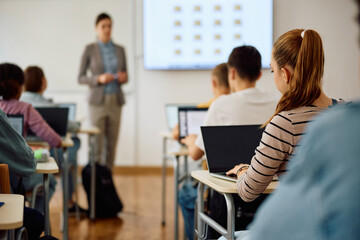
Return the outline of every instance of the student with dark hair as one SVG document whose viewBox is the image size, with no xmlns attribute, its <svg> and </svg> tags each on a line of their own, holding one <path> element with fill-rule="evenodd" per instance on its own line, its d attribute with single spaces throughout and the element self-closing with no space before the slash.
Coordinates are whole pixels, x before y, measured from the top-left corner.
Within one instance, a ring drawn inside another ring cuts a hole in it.
<svg viewBox="0 0 360 240">
<path fill-rule="evenodd" d="M 81 58 L 80 71 L 79 70 L 78 83 L 89 85 L 89 107 L 91 124 L 99 128 L 101 132 L 99 135 L 96 135 L 95 154 L 95 161 L 107 166 L 111 170 L 114 163 L 120 125 L 122 107 L 125 102 L 124 95 L 121 86 L 128 82 L 125 52 L 123 47 L 113 43 L 111 38 L 112 24 L 112 19 L 107 13 L 100 13 L 96 19 L 95 24 L 95 28 L 97 35 L 97 41 L 86 46 Z"/>
<path fill-rule="evenodd" d="M 205 126 L 218 125 L 234 125 L 257 124 L 263 124 L 266 120 L 273 112 L 275 108 L 277 99 L 271 95 L 256 88 L 256 83 L 261 77 L 261 56 L 257 49 L 251 46 L 242 46 L 233 49 L 229 57 L 227 65 L 228 69 L 228 79 L 230 88 L 232 93 L 228 95 L 223 95 L 213 102 L 209 109 L 203 125 Z M 191 135 L 181 141 L 188 146 L 189 154 L 193 160 L 199 160 L 204 154 L 204 147 L 201 133 L 199 136 Z"/>
<path fill-rule="evenodd" d="M 25 137 L 27 130 L 30 129 L 39 137 L 48 143 L 52 147 L 61 147 L 61 138 L 46 122 L 42 117 L 31 105 L 31 104 L 19 101 L 21 95 L 24 82 L 24 75 L 22 70 L 16 65 L 8 63 L 4 63 L 0 65 L 0 95 L 2 98 L 0 101 L 0 108 L 7 114 L 22 114 L 24 117 L 24 131 L 23 136 Z M 32 190 L 38 183 L 42 183 L 42 174 L 34 174 L 25 178 L 23 182 L 26 190 Z M 49 178 L 50 182 L 49 187 L 51 197 L 55 190 L 56 183 L 55 179 L 51 174 Z M 36 209 L 42 212 L 43 210 L 43 196 L 37 198 L 36 205 Z"/>
<path fill-rule="evenodd" d="M 256 83 L 261 77 L 261 55 L 255 47 L 251 46 L 241 46 L 233 49 L 229 57 L 227 64 L 229 85 L 232 92 L 231 94 L 221 96 L 214 101 L 210 107 L 203 123 L 204 126 L 227 125 L 236 125 L 263 124 L 273 112 L 276 106 L 277 99 L 270 94 L 256 88 Z M 226 205 L 224 197 L 216 192 L 211 192 L 209 202 L 209 215 L 223 226 L 226 226 Z M 204 153 L 204 146 L 201 134 L 197 135 L 190 135 L 181 141 L 188 146 L 189 154 L 194 160 L 202 159 Z M 238 201 L 235 204 L 236 208 L 243 213 L 244 209 L 252 214 L 253 212 L 262 201 L 262 198 L 254 203 L 248 204 Z M 236 229 L 244 229 L 253 217 L 243 217 L 236 221 Z M 208 237 L 211 239 L 218 237 L 218 233 L 209 228 Z M 196 204 L 193 201 L 192 205 Z"/>
<path fill-rule="evenodd" d="M 10 124 L 5 113 L 0 108 L 0 163 L 4 163 L 8 165 L 9 169 L 9 173 L 12 178 L 15 177 L 31 178 L 35 174 L 36 162 L 33 151 L 31 149 L 27 144 L 23 137 L 15 131 Z M 3 98 L 8 99 L 15 95 L 15 96 L 19 96 L 19 90 L 22 86 L 24 77 L 21 69 L 15 65 L 11 64 L 0 64 L 0 94 Z M 44 228 L 44 217 L 39 211 L 24 206 L 24 227 L 27 229 L 28 239 L 38 239 Z"/>
</svg>

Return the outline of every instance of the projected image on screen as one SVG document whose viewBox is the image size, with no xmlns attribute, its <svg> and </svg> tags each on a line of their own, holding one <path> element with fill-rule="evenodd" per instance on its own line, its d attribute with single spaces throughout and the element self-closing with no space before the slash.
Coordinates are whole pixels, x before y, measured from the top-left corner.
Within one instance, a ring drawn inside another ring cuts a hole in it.
<svg viewBox="0 0 360 240">
<path fill-rule="evenodd" d="M 262 56 L 262 65 L 265 69 L 269 67 L 272 45 L 273 15 L 272 0 L 196 0 L 143 0 L 144 38 L 144 64 L 146 69 L 210 69 L 222 62 L 226 62 L 231 51 L 234 47 L 246 44 L 255 46 L 260 52 Z"/>
</svg>

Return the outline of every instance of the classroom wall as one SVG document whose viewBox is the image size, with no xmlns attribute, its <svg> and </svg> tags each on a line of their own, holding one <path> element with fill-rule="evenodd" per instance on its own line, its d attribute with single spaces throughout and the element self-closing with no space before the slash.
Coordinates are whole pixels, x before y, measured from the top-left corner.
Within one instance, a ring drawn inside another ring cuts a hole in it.
<svg viewBox="0 0 360 240">
<path fill-rule="evenodd" d="M 113 40 L 125 46 L 127 52 L 130 81 L 125 88 L 127 103 L 124 107 L 120 140 L 118 144 L 117 165 L 157 166 L 161 164 L 162 139 L 158 133 L 166 128 L 164 105 L 168 103 L 194 103 L 206 101 L 212 97 L 210 86 L 210 70 L 192 71 L 147 71 L 143 68 L 142 35 L 142 0 L 89 0 L 54 0 L 50 1 L 30 0 L 0 0 L 0 62 L 8 61 L 17 63 L 24 68 L 30 64 L 37 64 L 43 67 L 49 81 L 49 88 L 46 95 L 53 97 L 55 101 L 74 101 L 78 103 L 78 117 L 84 120 L 85 124 L 87 118 L 86 87 L 77 84 L 77 74 L 81 53 L 85 45 L 95 39 L 93 24 L 95 16 L 102 11 L 108 11 L 114 19 Z M 324 90 L 330 97 L 350 99 L 360 96 L 359 65 L 358 28 L 355 21 L 356 6 L 352 0 L 274 0 L 274 40 L 288 30 L 295 28 L 312 28 L 318 31 L 323 39 L 326 61 L 325 65 Z M 271 73 L 266 69 L 258 84 L 260 88 L 278 94 L 274 86 Z M 87 138 L 82 136 L 82 146 L 79 157 L 80 163 L 85 164 L 87 157 Z"/>
</svg>

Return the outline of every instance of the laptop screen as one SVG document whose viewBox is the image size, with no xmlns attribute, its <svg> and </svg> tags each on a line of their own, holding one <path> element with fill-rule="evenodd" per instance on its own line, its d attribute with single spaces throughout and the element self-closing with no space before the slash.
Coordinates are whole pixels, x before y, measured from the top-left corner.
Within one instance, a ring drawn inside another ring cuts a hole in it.
<svg viewBox="0 0 360 240">
<path fill-rule="evenodd" d="M 178 111 L 179 131 L 179 139 L 185 138 L 187 136 L 193 134 L 199 134 L 201 130 L 200 131 L 200 126 L 202 126 L 206 116 L 208 108 L 181 107 L 179 107 Z"/>
<path fill-rule="evenodd" d="M 21 114 L 8 114 L 7 116 L 11 126 L 22 136 L 23 136 L 24 120 L 24 116 Z"/>
<path fill-rule="evenodd" d="M 250 164 L 251 160 L 255 153 L 255 148 L 259 145 L 263 131 L 260 127 L 260 125 L 238 125 L 236 126 L 205 126 L 201 127 L 202 134 L 204 143 L 206 156 L 210 173 L 216 173 L 225 172 L 231 169 L 238 164 Z"/>
<path fill-rule="evenodd" d="M 36 107 L 35 109 L 41 114 L 43 118 L 50 126 L 54 131 L 62 137 L 66 137 L 67 129 L 68 117 L 69 109 L 65 107 Z M 36 136 L 33 132 L 29 129 L 27 133 L 27 138 L 30 138 Z"/>
<path fill-rule="evenodd" d="M 76 119 L 76 103 L 58 103 L 57 106 L 60 107 L 67 108 L 69 109 L 68 118 L 69 121 L 75 121 Z"/>
</svg>

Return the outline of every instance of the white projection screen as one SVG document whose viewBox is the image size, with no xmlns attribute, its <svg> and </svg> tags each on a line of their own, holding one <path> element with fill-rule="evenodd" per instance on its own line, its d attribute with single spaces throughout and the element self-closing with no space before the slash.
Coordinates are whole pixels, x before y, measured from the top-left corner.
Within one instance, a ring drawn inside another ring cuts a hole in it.
<svg viewBox="0 0 360 240">
<path fill-rule="evenodd" d="M 155 0 L 143 0 L 144 60 L 145 69 L 152 70 L 210 69 L 219 63 L 226 62 L 231 51 L 234 47 L 244 45 L 251 45 L 256 47 L 262 55 L 262 68 L 269 68 L 273 38 L 273 4 L 272 0 Z"/>
</svg>

